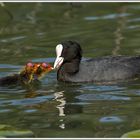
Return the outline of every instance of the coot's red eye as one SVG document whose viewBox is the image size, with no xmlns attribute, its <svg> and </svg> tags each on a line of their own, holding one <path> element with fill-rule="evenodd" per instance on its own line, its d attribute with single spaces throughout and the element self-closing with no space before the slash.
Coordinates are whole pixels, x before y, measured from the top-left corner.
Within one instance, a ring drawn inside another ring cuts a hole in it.
<svg viewBox="0 0 140 140">
<path fill-rule="evenodd" d="M 33 63 L 29 62 L 30 63 L 27 63 L 28 68 L 29 67 L 33 67 L 34 66 Z"/>
</svg>

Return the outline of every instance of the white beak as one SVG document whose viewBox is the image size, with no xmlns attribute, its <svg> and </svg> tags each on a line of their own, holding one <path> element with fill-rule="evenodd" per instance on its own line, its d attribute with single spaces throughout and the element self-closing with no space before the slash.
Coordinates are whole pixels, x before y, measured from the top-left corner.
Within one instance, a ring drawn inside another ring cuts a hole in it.
<svg viewBox="0 0 140 140">
<path fill-rule="evenodd" d="M 54 67 L 52 68 L 57 69 L 62 65 L 62 64 L 64 60 L 63 56 L 62 58 L 61 55 L 63 48 L 62 44 L 58 44 L 56 47 L 56 53 L 57 57 L 54 63 Z"/>
<path fill-rule="evenodd" d="M 63 57 L 57 57 L 54 64 L 54 69 L 58 69 L 62 64 L 64 59 Z"/>
</svg>

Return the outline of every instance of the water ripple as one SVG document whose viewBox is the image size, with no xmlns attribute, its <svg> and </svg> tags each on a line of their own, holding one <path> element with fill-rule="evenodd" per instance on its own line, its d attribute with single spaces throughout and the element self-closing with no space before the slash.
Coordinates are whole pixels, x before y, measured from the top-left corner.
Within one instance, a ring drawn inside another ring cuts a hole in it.
<svg viewBox="0 0 140 140">
<path fill-rule="evenodd" d="M 0 68 L 10 68 L 14 69 L 21 68 L 21 66 L 17 65 L 5 64 L 0 64 Z"/>
<path fill-rule="evenodd" d="M 55 58 L 39 58 L 31 60 L 34 62 L 48 62 L 48 63 L 56 61 L 55 60 Z"/>
<path fill-rule="evenodd" d="M 14 41 L 20 40 L 26 38 L 26 36 L 16 36 L 18 37 L 13 37 L 5 39 L 1 39 L 0 42 L 5 43 L 9 42 Z"/>
<path fill-rule="evenodd" d="M 83 94 L 76 97 L 76 98 L 80 100 L 87 101 L 102 100 L 130 100 L 131 98 L 130 97 L 120 96 L 121 95 L 118 96 L 106 94 Z"/>
<path fill-rule="evenodd" d="M 11 105 L 16 105 L 14 106 L 20 105 L 25 106 L 37 104 L 42 102 L 49 101 L 49 100 L 54 98 L 54 96 L 50 95 L 51 96 L 47 95 L 49 96 L 42 96 L 34 98 L 19 99 L 11 100 L 4 100 L 0 101 L 0 105 L 6 104 Z"/>
<path fill-rule="evenodd" d="M 125 87 L 113 86 L 103 86 L 105 85 L 101 86 L 99 86 L 93 85 L 95 86 L 91 85 L 87 85 L 83 86 L 82 88 L 79 88 L 83 90 L 94 91 L 100 91 L 104 92 L 113 91 L 123 91 L 121 90 L 125 89 Z"/>
<path fill-rule="evenodd" d="M 113 19 L 121 17 L 124 17 L 132 15 L 133 14 L 126 13 L 122 13 L 124 14 L 112 14 L 101 16 L 89 16 L 84 18 L 84 20 L 92 21 L 96 20 L 100 20 Z"/>
<path fill-rule="evenodd" d="M 120 117 L 116 116 L 108 116 L 100 118 L 99 122 L 100 121 L 102 123 L 121 123 L 123 121 Z"/>
</svg>

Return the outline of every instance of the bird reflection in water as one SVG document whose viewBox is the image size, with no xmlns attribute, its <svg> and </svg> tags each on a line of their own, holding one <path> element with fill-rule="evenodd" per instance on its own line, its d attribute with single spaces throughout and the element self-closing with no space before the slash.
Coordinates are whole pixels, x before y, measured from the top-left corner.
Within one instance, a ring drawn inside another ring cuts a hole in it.
<svg viewBox="0 0 140 140">
<path fill-rule="evenodd" d="M 58 127 L 62 129 L 65 129 L 64 117 L 66 116 L 65 112 L 66 98 L 64 96 L 64 91 L 59 91 L 61 92 L 56 92 L 54 93 L 54 97 L 53 99 L 48 101 L 48 100 L 44 102 L 40 103 L 39 103 L 28 105 L 28 110 L 29 108 L 32 109 L 37 109 L 47 112 L 45 111 L 50 112 L 54 112 L 54 108 L 57 108 L 58 110 L 58 123 L 59 123 Z M 34 90 L 30 90 L 28 93 L 28 94 L 25 95 L 25 98 L 36 98 L 41 95 L 36 91 Z M 51 107 L 51 111 L 50 109 Z M 53 123 L 53 120 L 52 121 Z"/>
<path fill-rule="evenodd" d="M 60 117 L 64 117 L 65 115 L 64 108 L 65 110 L 66 101 L 64 95 L 64 91 L 60 91 L 62 92 L 58 92 L 54 93 L 55 98 L 53 99 L 55 100 L 59 102 L 61 103 L 55 107 L 59 110 L 59 115 Z M 61 119 L 59 120 L 61 124 L 59 126 L 60 128 L 65 129 L 65 124 L 63 119 Z"/>
</svg>

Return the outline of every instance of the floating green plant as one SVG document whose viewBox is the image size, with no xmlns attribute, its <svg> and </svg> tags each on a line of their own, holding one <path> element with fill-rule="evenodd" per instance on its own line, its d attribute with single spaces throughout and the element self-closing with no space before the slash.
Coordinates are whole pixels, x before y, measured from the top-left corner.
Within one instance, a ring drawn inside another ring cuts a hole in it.
<svg viewBox="0 0 140 140">
<path fill-rule="evenodd" d="M 9 125 L 5 125 L 1 124 L 0 127 L 0 138 L 2 138 L 6 137 L 4 138 L 9 137 L 33 137 L 34 135 L 32 131 L 28 130 L 19 130 L 15 128 L 13 128 L 13 127 Z"/>
<path fill-rule="evenodd" d="M 122 138 L 140 138 L 140 130 L 133 130 L 135 131 L 131 131 L 126 133 L 122 135 Z"/>
</svg>

